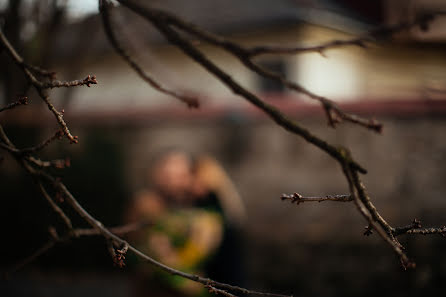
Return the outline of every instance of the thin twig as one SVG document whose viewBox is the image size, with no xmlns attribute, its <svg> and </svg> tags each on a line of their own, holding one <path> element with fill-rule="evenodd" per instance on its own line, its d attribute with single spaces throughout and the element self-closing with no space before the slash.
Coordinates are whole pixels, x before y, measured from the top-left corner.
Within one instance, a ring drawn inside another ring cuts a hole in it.
<svg viewBox="0 0 446 297">
<path fill-rule="evenodd" d="M 70 143 L 78 143 L 78 137 L 72 135 L 68 127 L 68 126 L 63 118 L 63 112 L 58 111 L 54 106 L 50 100 L 49 97 L 42 88 L 38 88 L 36 87 L 39 95 L 42 99 L 47 105 L 48 109 L 53 113 L 56 118 L 57 121 L 62 128 L 63 131 L 66 136 L 70 141 Z"/>
<path fill-rule="evenodd" d="M 1 148 L 13 154 L 17 159 L 18 157 L 23 158 L 36 166 L 41 168 L 52 167 L 58 169 L 62 169 L 70 166 L 71 162 L 69 158 L 62 159 L 58 159 L 47 161 L 43 161 L 29 154 L 39 151 L 45 147 L 55 139 L 60 136 L 60 132 L 56 132 L 55 135 L 43 142 L 33 147 L 21 149 L 16 148 L 16 147 L 6 143 L 6 141 L 0 142 L 0 148 Z M 4 132 L 2 127 L 0 125 L 0 131 L 3 135 L 7 135 Z"/>
<path fill-rule="evenodd" d="M 389 235 L 384 229 L 381 225 L 377 225 L 374 218 L 370 212 L 370 210 L 364 205 L 364 201 L 359 197 L 361 196 L 360 191 L 354 177 L 356 173 L 352 168 L 345 164 L 343 167 L 343 171 L 348 183 L 349 189 L 354 202 L 359 212 L 361 213 L 368 223 L 368 230 L 376 230 L 380 237 L 386 242 L 387 242 L 398 257 L 404 269 L 415 268 L 416 264 L 407 257 L 402 248 L 401 244 L 394 239 L 393 235 Z"/>
<path fill-rule="evenodd" d="M 96 76 L 89 75 L 84 79 L 82 80 L 66 81 L 52 80 L 54 81 L 42 83 L 42 88 L 46 89 L 51 88 L 69 87 L 82 86 L 86 85 L 88 88 L 92 84 L 98 84 L 98 82 L 96 78 Z"/>
<path fill-rule="evenodd" d="M 416 229 L 412 229 L 408 230 L 404 233 L 397 234 L 397 235 L 408 234 L 416 234 L 425 235 L 438 234 L 444 237 L 446 237 L 446 226 L 442 226 L 444 227 L 436 228 L 428 228 Z"/>
<path fill-rule="evenodd" d="M 0 142 L 0 148 L 1 148 L 8 151 L 8 152 L 16 154 L 19 153 L 19 150 L 12 147 L 2 142 Z"/>
<path fill-rule="evenodd" d="M 248 49 L 251 56 L 254 56 L 266 54 L 297 54 L 313 52 L 323 54 L 326 50 L 348 46 L 358 46 L 363 48 L 367 47 L 367 43 L 388 38 L 396 34 L 419 26 L 424 31 L 426 31 L 429 24 L 437 17 L 445 13 L 434 13 L 432 14 L 420 15 L 412 21 L 396 24 L 392 26 L 387 26 L 376 29 L 361 36 L 345 40 L 335 40 L 314 46 L 298 47 L 265 46 L 258 46 Z"/>
<path fill-rule="evenodd" d="M 43 245 L 33 253 L 19 262 L 11 269 L 6 273 L 6 276 L 10 276 L 10 275 L 15 273 L 24 267 L 28 265 L 47 252 L 56 245 L 57 241 L 55 239 L 51 239 Z"/>
<path fill-rule="evenodd" d="M 28 154 L 37 152 L 43 149 L 49 145 L 52 142 L 57 139 L 61 139 L 64 133 L 60 130 L 58 130 L 49 138 L 44 141 L 43 142 L 31 147 L 21 149 L 18 151 L 22 154 Z"/>
<path fill-rule="evenodd" d="M 9 55 L 12 59 L 22 70 L 28 80 L 33 86 L 36 90 L 39 95 L 46 104 L 55 117 L 57 121 L 62 128 L 66 136 L 70 141 L 70 143 L 78 143 L 77 136 L 72 135 L 66 123 L 63 118 L 63 113 L 58 111 L 54 106 L 45 90 L 46 89 L 51 87 L 51 83 L 46 83 L 42 82 L 35 77 L 31 72 L 21 56 L 19 55 L 3 33 L 0 28 L 0 45 L 3 45 Z M 88 85 L 94 82 L 88 82 L 84 84 Z M 89 76 L 90 80 L 93 78 Z"/>
<path fill-rule="evenodd" d="M 44 197 L 53 209 L 59 216 L 65 224 L 70 231 L 74 230 L 73 229 L 73 226 L 70 219 L 68 217 L 64 212 L 54 201 L 50 196 L 44 187 L 41 182 L 38 182 L 38 187 Z"/>
<path fill-rule="evenodd" d="M 335 128 L 337 124 L 343 121 L 354 123 L 379 133 L 381 133 L 383 128 L 382 124 L 373 119 L 365 119 L 353 114 L 347 113 L 340 109 L 335 102 L 327 98 L 318 95 L 301 86 L 294 82 L 287 80 L 284 76 L 270 71 L 249 59 L 243 56 L 238 58 L 251 70 L 260 75 L 275 81 L 294 91 L 305 95 L 312 99 L 319 101 L 325 112 L 328 120 L 329 126 Z"/>
<path fill-rule="evenodd" d="M 63 243 L 68 241 L 74 239 L 81 237 L 87 237 L 91 236 L 102 235 L 95 229 L 73 229 L 64 236 L 60 238 L 56 233 L 54 228 L 50 228 L 51 239 L 40 247 L 33 253 L 29 256 L 25 258 L 18 263 L 11 269 L 5 274 L 11 275 L 37 259 L 38 258 L 46 253 L 58 243 Z M 115 227 L 110 228 L 111 231 L 116 232 L 115 234 L 125 235 L 135 231 L 148 225 L 146 222 L 140 222 L 121 226 Z M 124 254 L 126 251 L 124 246 L 123 249 L 118 249 L 118 253 Z"/>
<path fill-rule="evenodd" d="M 221 289 L 216 288 L 210 285 L 206 285 L 205 288 L 208 289 L 209 293 L 212 293 L 218 295 L 222 295 L 228 297 L 237 297 L 237 296 L 226 291 Z"/>
<path fill-rule="evenodd" d="M 188 107 L 193 108 L 199 108 L 199 100 L 195 97 L 184 95 L 169 89 L 163 86 L 139 66 L 137 62 L 131 57 L 120 43 L 115 35 L 111 25 L 110 12 L 112 5 L 109 1 L 105 0 L 100 0 L 100 10 L 105 31 L 107 37 L 110 43 L 113 47 L 117 53 L 117 54 L 121 56 L 138 75 L 153 88 L 158 91 L 173 97 L 187 104 Z"/>
<path fill-rule="evenodd" d="M 349 195 L 329 195 L 322 197 L 305 197 L 297 193 L 294 193 L 290 195 L 284 194 L 282 194 L 281 199 L 282 200 L 289 200 L 297 205 L 301 203 L 308 202 L 319 202 L 328 201 L 345 202 L 349 202 L 353 201 L 353 198 Z"/>
<path fill-rule="evenodd" d="M 28 97 L 26 96 L 20 96 L 18 100 L 7 105 L 1 108 L 0 107 L 0 112 L 1 112 L 5 110 L 12 109 L 17 106 L 23 105 L 27 105 L 28 103 Z"/>
<path fill-rule="evenodd" d="M 390 225 L 380 214 L 372 202 L 369 196 L 366 191 L 364 186 L 359 176 L 356 172 L 352 170 L 351 173 L 352 179 L 355 187 L 358 191 L 358 196 L 371 215 L 374 221 L 378 222 L 388 235 L 391 240 L 397 245 L 401 248 L 401 244 L 394 238 L 393 233 L 393 229 Z"/>
<path fill-rule="evenodd" d="M 63 169 L 71 166 L 71 162 L 70 158 L 60 159 L 56 159 L 48 161 L 41 160 L 32 156 L 27 156 L 26 158 L 29 162 L 38 167 L 42 168 L 46 168 L 50 167 L 58 169 Z"/>
<path fill-rule="evenodd" d="M 127 234 L 133 232 L 140 230 L 140 229 L 151 225 L 151 223 L 146 221 L 142 221 L 142 222 L 131 223 L 126 225 L 116 227 L 112 227 L 108 228 L 111 232 L 117 235 L 122 236 Z M 88 236 L 101 235 L 101 233 L 96 229 L 89 228 L 87 229 L 78 229 L 74 230 L 75 235 L 78 236 Z"/>
<path fill-rule="evenodd" d="M 220 48 L 230 53 L 246 66 L 246 67 L 259 75 L 280 83 L 286 87 L 292 90 L 305 95 L 312 99 L 319 101 L 324 109 L 326 113 L 330 126 L 335 127 L 335 125 L 343 120 L 348 121 L 378 132 L 382 132 L 382 124 L 378 123 L 372 119 L 368 120 L 355 115 L 349 114 L 341 110 L 333 101 L 321 96 L 315 94 L 294 82 L 289 81 L 281 75 L 268 70 L 256 63 L 252 59 L 256 50 L 252 49 L 246 48 L 239 44 L 209 32 L 168 12 L 157 9 L 145 9 L 144 13 L 148 18 L 157 19 L 164 25 L 173 25 L 179 29 L 195 36 L 200 39 Z M 128 1 L 120 1 L 122 4 L 127 5 L 137 13 L 136 9 L 141 10 L 142 7 Z"/>
<path fill-rule="evenodd" d="M 422 226 L 420 221 L 416 219 L 414 219 L 411 224 L 405 226 L 392 228 L 392 232 L 394 236 L 398 236 L 399 235 L 404 234 L 413 229 L 420 229 Z"/>
<path fill-rule="evenodd" d="M 25 63 L 23 63 L 25 67 L 41 76 L 46 77 L 47 77 L 52 80 L 54 80 L 56 77 L 56 72 L 47 70 L 37 66 Z"/>
</svg>

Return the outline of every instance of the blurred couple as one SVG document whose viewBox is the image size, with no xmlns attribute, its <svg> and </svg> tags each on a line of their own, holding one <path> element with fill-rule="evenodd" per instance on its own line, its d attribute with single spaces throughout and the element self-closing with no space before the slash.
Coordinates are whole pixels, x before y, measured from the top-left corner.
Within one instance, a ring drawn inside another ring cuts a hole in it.
<svg viewBox="0 0 446 297">
<path fill-rule="evenodd" d="M 199 156 L 195 158 L 182 151 L 168 151 L 158 158 L 149 172 L 150 187 L 142 191 L 135 196 L 127 214 L 127 220 L 131 222 L 140 221 L 151 221 L 150 227 L 135 234 L 133 240 L 140 249 L 165 264 L 183 271 L 204 276 L 218 281 L 241 285 L 243 281 L 242 264 L 242 244 L 240 240 L 240 232 L 245 216 L 245 210 L 242 200 L 230 178 L 220 164 L 213 158 L 209 156 Z M 180 277 L 167 275 L 163 272 L 147 271 L 147 275 L 170 288 L 182 293 L 196 296 L 205 294 L 203 286 Z"/>
</svg>

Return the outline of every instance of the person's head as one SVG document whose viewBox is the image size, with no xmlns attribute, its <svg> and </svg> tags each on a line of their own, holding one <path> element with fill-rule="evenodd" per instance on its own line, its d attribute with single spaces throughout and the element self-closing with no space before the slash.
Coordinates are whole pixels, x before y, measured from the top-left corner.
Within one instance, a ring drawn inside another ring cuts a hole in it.
<svg viewBox="0 0 446 297">
<path fill-rule="evenodd" d="M 191 158 L 187 153 L 179 151 L 172 151 L 163 155 L 156 163 L 152 171 L 152 179 L 155 189 L 172 202 L 182 204 L 186 203 L 189 197 L 193 177 L 192 174 L 192 162 Z"/>
</svg>

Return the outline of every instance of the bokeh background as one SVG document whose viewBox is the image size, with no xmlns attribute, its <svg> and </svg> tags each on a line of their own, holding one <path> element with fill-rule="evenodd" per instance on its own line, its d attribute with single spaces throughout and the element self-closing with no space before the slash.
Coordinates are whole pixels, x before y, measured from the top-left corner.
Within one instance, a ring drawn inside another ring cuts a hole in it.
<svg viewBox="0 0 446 297">
<path fill-rule="evenodd" d="M 353 204 L 327 203 L 293 205 L 280 199 L 281 194 L 297 192 L 309 196 L 348 193 L 347 184 L 337 163 L 301 139 L 286 132 L 261 113 L 225 88 L 220 82 L 167 43 L 149 24 L 122 7 L 113 10 L 114 24 L 120 39 L 144 68 L 166 85 L 185 93 L 199 96 L 202 102 L 200 109 L 192 110 L 150 88 L 117 56 L 105 38 L 95 1 L 41 1 L 9 0 L 0 4 L 0 24 L 13 45 L 29 62 L 56 71 L 60 80 L 82 79 L 89 74 L 96 75 L 99 85 L 51 91 L 55 106 L 65 110 L 65 117 L 73 133 L 79 136 L 79 144 L 71 145 L 63 141 L 54 143 L 41 153 L 42 158 L 71 158 L 71 168 L 55 170 L 87 210 L 109 227 L 123 224 L 126 209 L 135 193 L 148 186 L 150 169 L 159 153 L 174 148 L 196 155 L 207 154 L 217 159 L 235 184 L 247 209 L 247 219 L 242 231 L 240 269 L 244 273 L 240 285 L 254 289 L 287 293 L 297 296 L 412 296 L 441 294 L 446 288 L 446 239 L 440 236 L 403 237 L 402 241 L 417 264 L 416 270 L 403 271 L 390 248 L 378 236 L 363 237 L 365 223 Z M 357 126 L 343 124 L 334 129 L 328 127 L 320 106 L 299 94 L 293 93 L 250 72 L 232 57 L 218 49 L 204 44 L 198 46 L 243 85 L 278 107 L 315 133 L 331 143 L 349 147 L 356 158 L 370 172 L 363 177 L 369 193 L 384 217 L 394 226 L 407 225 L 416 217 L 425 227 L 446 225 L 446 25 L 446 16 L 433 21 L 427 33 L 415 28 L 363 48 L 352 46 L 329 50 L 323 53 L 261 57 L 264 65 L 315 92 L 333 99 L 349 112 L 376 119 L 384 124 L 383 134 L 377 134 Z M 189 1 L 151 1 L 150 5 L 169 10 L 208 29 L 244 44 L 314 45 L 335 39 L 346 39 L 379 27 L 412 20 L 417 14 L 446 10 L 446 2 L 439 0 L 397 1 L 301 0 Z M 124 269 L 114 267 L 102 238 L 82 238 L 58 246 L 0 283 L 0 296 L 138 296 L 141 281 L 132 259 Z M 2 273 L 48 241 L 48 226 L 60 227 L 58 219 L 39 194 L 31 179 L 4 153 L 0 166 L 0 213 Z M 57 123 L 36 95 L 30 90 L 30 104 L 0 114 L 0 122 L 18 146 L 28 146 L 43 140 L 57 130 Z M 18 68 L 0 51 L 0 102 L 4 106 L 26 90 L 26 83 Z M 73 222 L 84 227 L 80 219 Z"/>
</svg>

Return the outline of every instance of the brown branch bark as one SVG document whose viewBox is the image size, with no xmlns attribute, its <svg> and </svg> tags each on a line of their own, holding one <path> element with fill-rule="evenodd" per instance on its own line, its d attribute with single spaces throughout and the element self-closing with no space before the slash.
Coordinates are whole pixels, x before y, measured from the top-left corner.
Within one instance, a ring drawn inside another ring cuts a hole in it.
<svg viewBox="0 0 446 297">
<path fill-rule="evenodd" d="M 442 226 L 444 227 L 436 228 L 431 228 L 417 229 L 413 229 L 409 230 L 404 234 L 416 234 L 425 235 L 438 234 L 444 237 L 446 237 L 446 226 Z"/>
<path fill-rule="evenodd" d="M 49 82 L 45 82 L 41 84 L 41 88 L 46 89 L 58 88 L 63 87 L 69 88 L 70 87 L 81 86 L 85 86 L 90 87 L 91 84 L 98 84 L 98 82 L 95 76 L 88 75 L 85 79 L 82 80 L 66 81 L 53 80 Z"/>
<path fill-rule="evenodd" d="M 27 105 L 28 103 L 28 97 L 24 96 L 23 96 L 18 99 L 18 100 L 7 105 L 1 108 L 0 107 L 0 112 L 10 109 L 12 109 L 16 107 L 17 106 L 23 105 Z"/>
<path fill-rule="evenodd" d="M 424 228 L 423 229 L 420 221 L 416 219 L 414 219 L 411 224 L 410 224 L 406 226 L 393 228 L 393 234 L 394 236 L 398 236 L 408 234 L 430 235 L 437 234 L 446 237 L 446 226 L 440 227 L 436 227 Z"/>
<path fill-rule="evenodd" d="M 360 197 L 360 191 L 357 187 L 357 184 L 355 184 L 354 177 L 355 171 L 347 165 L 343 165 L 343 171 L 348 183 L 350 194 L 353 198 L 354 203 L 358 210 L 366 220 L 368 223 L 368 230 L 376 230 L 379 235 L 392 249 L 398 257 L 404 269 L 415 268 L 415 263 L 410 260 L 409 259 L 402 249 L 401 244 L 394 239 L 393 235 L 391 236 L 385 231 L 381 225 L 377 225 L 375 220 L 369 210 L 364 204 Z"/>
<path fill-rule="evenodd" d="M 296 203 L 294 204 L 299 205 L 300 203 L 309 202 L 321 202 L 328 201 L 345 202 L 349 202 L 353 201 L 353 197 L 350 195 L 329 195 L 322 197 L 305 197 L 297 193 L 294 193 L 290 195 L 284 194 L 282 194 L 281 199 L 282 201 L 287 200 L 291 201 L 291 203 Z"/>
</svg>

